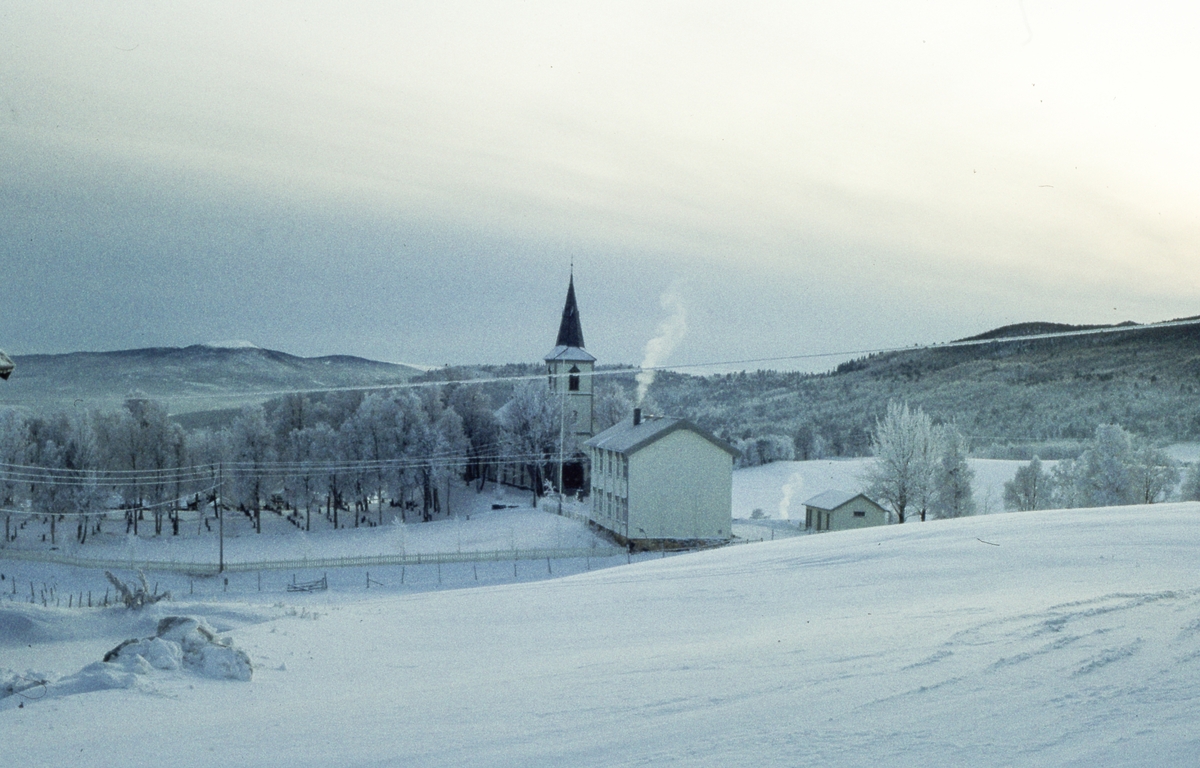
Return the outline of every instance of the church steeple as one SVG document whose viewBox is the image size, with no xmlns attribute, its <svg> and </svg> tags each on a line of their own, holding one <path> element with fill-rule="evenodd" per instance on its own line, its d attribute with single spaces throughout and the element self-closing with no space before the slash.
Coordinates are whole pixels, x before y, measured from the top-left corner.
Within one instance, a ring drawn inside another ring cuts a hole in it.
<svg viewBox="0 0 1200 768">
<path fill-rule="evenodd" d="M 593 433 L 593 377 L 596 358 L 584 349 L 584 340 L 574 286 L 572 271 L 555 347 L 544 358 L 547 365 L 548 382 L 551 392 L 562 398 L 566 424 L 571 433 L 582 438 L 590 437 Z"/>
<path fill-rule="evenodd" d="M 585 347 L 580 318 L 574 290 L 572 273 L 569 283 L 566 301 L 563 310 L 556 345 L 560 347 L 573 347 L 581 349 Z"/>
</svg>

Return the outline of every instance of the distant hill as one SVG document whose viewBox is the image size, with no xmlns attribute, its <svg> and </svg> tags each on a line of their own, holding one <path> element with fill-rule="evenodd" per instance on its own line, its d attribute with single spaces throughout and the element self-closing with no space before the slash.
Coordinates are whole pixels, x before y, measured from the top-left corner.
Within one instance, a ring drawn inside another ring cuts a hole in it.
<svg viewBox="0 0 1200 768">
<path fill-rule="evenodd" d="M 1164 442 L 1200 441 L 1200 317 L 1190 324 L 1075 326 L 1051 323 L 1021 323 L 960 340 L 969 344 L 884 353 L 849 361 L 826 374 L 767 371 L 701 376 L 659 371 L 645 406 L 661 413 L 688 417 L 729 440 L 780 433 L 794 438 L 798 457 L 867 455 L 874 425 L 892 398 L 923 408 L 938 422 L 955 422 L 977 451 L 992 446 L 997 457 L 1022 458 L 1033 450 L 1052 459 L 1056 444 L 1066 453 L 1103 423 L 1119 423 L 1131 431 Z M 246 345 L 218 345 L 16 357 L 16 374 L 0 386 L 0 405 L 43 411 L 75 407 L 116 408 L 135 388 L 165 402 L 183 426 L 221 425 L 246 403 L 260 403 L 290 391 L 365 387 L 419 381 L 498 379 L 481 385 L 496 408 L 509 397 L 515 376 L 538 376 L 543 368 L 536 363 L 423 370 L 347 356 L 304 358 Z M 604 378 L 633 390 L 632 373 Z M 1026 337 L 1062 333 L 1079 334 L 1052 338 Z"/>
<path fill-rule="evenodd" d="M 924 408 L 936 421 L 955 422 L 976 446 L 1033 445 L 1089 438 L 1099 423 L 1118 423 L 1135 432 L 1162 441 L 1200 441 L 1200 324 L 1170 325 L 1071 326 L 1047 323 L 1027 323 L 1001 328 L 964 340 L 987 343 L 878 354 L 843 363 L 836 371 L 819 375 L 763 371 L 703 377 L 660 372 L 649 393 L 661 411 L 688 416 L 731 440 L 774 433 L 794 436 L 800 455 L 863 455 L 868 452 L 871 429 L 891 398 Z M 1013 337 L 1041 334 L 1117 330 L 1056 338 L 1017 340 Z"/>
<path fill-rule="evenodd" d="M 105 409 L 118 407 L 129 392 L 137 390 L 162 401 L 184 424 L 204 422 L 205 417 L 185 415 L 239 408 L 245 404 L 261 402 L 287 391 L 371 386 L 404 383 L 420 372 L 418 368 L 344 355 L 306 358 L 244 344 L 224 344 L 46 355 L 15 356 L 16 372 L 0 389 L 0 407 L 14 406 L 33 411 L 49 411 L 82 406 Z"/>
</svg>

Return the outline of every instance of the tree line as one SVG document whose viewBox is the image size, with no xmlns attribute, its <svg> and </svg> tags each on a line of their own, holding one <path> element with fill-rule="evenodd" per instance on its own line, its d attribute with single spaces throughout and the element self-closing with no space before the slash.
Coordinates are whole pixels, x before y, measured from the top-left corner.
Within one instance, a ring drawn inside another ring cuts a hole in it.
<svg viewBox="0 0 1200 768">
<path fill-rule="evenodd" d="M 1038 456 L 1018 469 L 1013 479 L 1005 484 L 1004 495 L 1006 507 L 1017 510 L 1092 507 L 1156 503 L 1173 499 L 1178 486 L 1181 500 L 1200 500 L 1200 463 L 1194 464 L 1180 483 L 1182 475 L 1179 463 L 1148 440 L 1132 434 L 1116 423 L 1097 426 L 1093 437 L 1078 457 L 1058 460 L 1049 471 Z"/>
<path fill-rule="evenodd" d="M 445 512 L 447 481 L 496 479 L 504 467 L 516 467 L 535 480 L 531 489 L 536 499 L 557 476 L 552 470 L 562 452 L 561 403 L 541 378 L 513 386 L 508 399 L 496 408 L 485 390 L 465 382 L 366 392 L 297 393 L 243 408 L 228 427 L 186 430 L 172 420 L 164 404 L 137 391 L 129 395 L 119 409 L 107 413 L 76 409 L 43 416 L 0 410 L 0 511 L 5 517 L 5 542 L 18 536 L 13 516 L 47 515 L 52 542 L 69 517 L 80 543 L 99 530 L 112 511 L 123 512 L 126 531 L 137 535 L 148 524 L 156 535 L 179 534 L 185 509 L 198 510 L 197 526 L 205 525 L 203 510 L 220 506 L 244 512 L 260 533 L 264 510 L 287 516 L 298 528 L 311 529 L 314 511 L 335 528 L 380 524 L 392 514 L 428 521 Z M 601 385 L 595 394 L 598 427 L 613 424 L 631 409 L 623 388 Z M 579 448 L 572 443 L 565 446 L 568 458 Z"/>
<path fill-rule="evenodd" d="M 1185 500 L 1200 500 L 1200 462 L 1192 466 L 1183 480 L 1179 463 L 1149 440 L 1132 434 L 1117 424 L 1101 424 L 1076 458 L 1059 459 L 1048 469 L 1036 455 L 1003 486 L 1005 507 L 1012 510 L 1091 507 L 1158 503 L 1178 496 Z M 901 524 L 915 514 L 923 521 L 929 516 L 944 518 L 973 514 L 976 510 L 972 490 L 974 474 L 967 462 L 967 442 L 953 424 L 937 424 L 922 409 L 897 401 L 889 402 L 886 415 L 877 420 L 871 439 L 874 461 L 868 466 L 865 493 L 891 510 Z"/>
</svg>

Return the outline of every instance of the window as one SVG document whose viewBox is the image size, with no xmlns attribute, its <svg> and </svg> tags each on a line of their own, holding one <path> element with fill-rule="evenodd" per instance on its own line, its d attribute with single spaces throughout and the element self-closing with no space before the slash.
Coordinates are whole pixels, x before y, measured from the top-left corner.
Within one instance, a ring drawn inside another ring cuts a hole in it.
<svg viewBox="0 0 1200 768">
<path fill-rule="evenodd" d="M 865 511 L 855 510 L 852 515 L 856 518 L 865 518 Z"/>
<path fill-rule="evenodd" d="M 577 366 L 573 365 L 569 371 L 568 384 L 568 390 L 574 392 L 579 391 L 580 387 L 580 377 L 579 375 L 580 371 Z"/>
</svg>

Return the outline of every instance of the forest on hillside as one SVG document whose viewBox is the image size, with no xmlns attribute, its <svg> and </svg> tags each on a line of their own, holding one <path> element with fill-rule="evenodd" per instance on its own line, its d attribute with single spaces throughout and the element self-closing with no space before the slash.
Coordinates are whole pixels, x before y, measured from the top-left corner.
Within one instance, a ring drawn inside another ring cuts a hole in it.
<svg viewBox="0 0 1200 768">
<path fill-rule="evenodd" d="M 659 371 L 649 394 L 649 408 L 667 414 L 687 417 L 733 443 L 782 435 L 792 439 L 797 459 L 869 455 L 871 433 L 892 400 L 922 408 L 937 423 L 953 424 L 968 440 L 973 455 L 1000 458 L 1056 458 L 1075 457 L 1101 424 L 1119 424 L 1133 433 L 1157 443 L 1200 441 L 1200 325 L 1163 328 L 1145 327 L 1125 332 L 1010 342 L 994 331 L 992 343 L 879 354 L 844 363 L 832 372 L 817 375 L 763 370 L 705 376 Z M 632 391 L 632 376 L 612 378 Z"/>
</svg>

